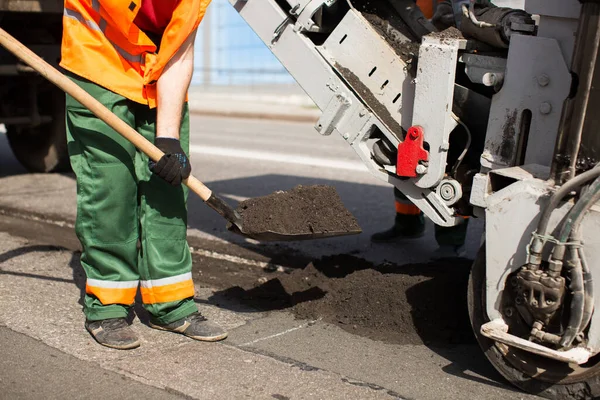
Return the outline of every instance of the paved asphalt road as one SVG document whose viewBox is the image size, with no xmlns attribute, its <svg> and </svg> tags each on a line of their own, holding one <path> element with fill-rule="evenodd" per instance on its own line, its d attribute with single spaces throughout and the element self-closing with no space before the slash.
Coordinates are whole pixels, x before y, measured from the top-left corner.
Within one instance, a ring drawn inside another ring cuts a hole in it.
<svg viewBox="0 0 600 400">
<path fill-rule="evenodd" d="M 394 216 L 394 202 L 392 189 L 390 185 L 375 178 L 363 167 L 358 157 L 339 135 L 322 136 L 317 133 L 312 124 L 261 120 L 191 116 L 191 158 L 194 175 L 204 182 L 216 193 L 229 200 L 232 204 L 250 197 L 266 195 L 278 190 L 287 190 L 297 185 L 326 184 L 336 188 L 346 206 L 357 218 L 363 230 L 363 234 L 315 241 L 289 243 L 288 247 L 314 257 L 336 254 L 350 253 L 374 262 L 390 261 L 399 264 L 424 262 L 428 260 L 437 247 L 433 237 L 433 224 L 429 222 L 426 234 L 423 238 L 384 244 L 372 244 L 369 238 L 372 233 L 391 227 Z M 189 204 L 189 226 L 204 236 L 216 237 L 235 243 L 242 243 L 245 239 L 226 231 L 224 221 L 212 210 L 205 206 L 197 196 L 191 194 Z M 7 149 L 6 138 L 0 134 L 0 175 L 20 174 L 24 172 Z M 466 247 L 466 256 L 473 259 L 479 247 L 482 230 L 482 221 L 473 219 L 470 224 Z"/>
<path fill-rule="evenodd" d="M 291 244 L 291 247 L 314 256 L 352 252 L 361 257 L 378 262 L 386 259 L 395 263 L 420 262 L 426 261 L 437 247 L 433 239 L 433 225 L 429 223 L 427 235 L 422 239 L 375 245 L 371 244 L 369 238 L 372 233 L 390 227 L 393 222 L 394 206 L 392 187 L 385 182 L 380 181 L 367 172 L 358 157 L 339 135 L 323 137 L 309 123 L 289 123 L 255 120 L 211 118 L 192 116 L 192 164 L 196 175 L 203 180 L 218 194 L 235 201 L 269 194 L 277 190 L 286 190 L 298 185 L 325 184 L 334 186 L 348 208 L 357 218 L 363 230 L 362 235 Z M 238 241 L 242 239 L 222 231 L 222 220 L 213 211 L 200 206 L 198 198 L 191 197 L 190 226 L 229 240 Z M 472 221 L 467 244 L 467 255 L 474 258 L 480 242 L 482 221 Z"/>
<path fill-rule="evenodd" d="M 257 312 L 245 309 L 229 310 L 204 302 L 212 293 L 209 282 L 201 282 L 197 294 L 203 313 L 227 327 L 232 335 L 225 343 L 209 346 L 191 343 L 184 338 L 154 332 L 136 320 L 133 327 L 145 337 L 142 349 L 131 352 L 109 351 L 96 345 L 82 329 L 80 306 L 76 303 L 81 291 L 73 283 L 81 282 L 82 276 L 74 273 L 77 253 L 73 253 L 71 225 L 75 215 L 75 185 L 71 175 L 26 175 L 6 150 L 5 138 L 0 134 L 0 209 L 18 211 L 25 217 L 35 214 L 37 219 L 0 224 L 7 233 L 0 233 L 0 324 L 12 330 L 0 329 L 2 356 L 18 367 L 7 376 L 0 375 L 0 383 L 27 384 L 23 366 L 36 355 L 51 380 L 53 364 L 43 364 L 44 354 L 53 351 L 42 346 L 47 345 L 82 361 L 135 380 L 196 398 L 314 398 L 525 399 L 534 398 L 509 388 L 491 367 L 475 345 L 463 345 L 448 349 L 436 349 L 421 345 L 392 345 L 357 336 L 321 321 L 310 323 L 296 320 L 286 311 Z M 404 243 L 374 245 L 368 240 L 371 233 L 389 226 L 393 218 L 393 201 L 391 188 L 363 171 L 351 149 L 338 137 L 320 137 L 309 124 L 201 117 L 192 117 L 192 161 L 195 174 L 221 195 L 235 201 L 303 184 L 325 183 L 334 185 L 348 207 L 357 217 L 364 230 L 363 235 L 290 245 L 289 249 L 312 255 L 350 253 L 375 261 L 387 259 L 398 264 L 426 261 L 435 247 L 431 226 L 426 237 Z M 244 239 L 224 231 L 222 219 L 192 196 L 189 209 L 191 231 L 206 247 L 200 249 L 226 254 L 232 243 L 242 243 Z M 477 247 L 481 230 L 476 222 L 470 226 L 468 251 L 471 256 Z M 45 232 L 38 219 L 52 220 L 57 230 Z M 5 342 L 29 349 L 25 355 L 6 349 Z M 41 340 L 43 345 L 31 342 L 20 334 Z M 39 243 L 60 244 L 68 249 L 44 246 Z M 62 357 L 63 366 L 69 364 L 69 357 Z M 29 391 L 21 398 L 36 398 Z M 84 368 L 77 379 L 86 379 Z M 10 227 L 21 226 L 22 232 Z M 226 261 L 236 263 L 236 257 Z"/>
</svg>

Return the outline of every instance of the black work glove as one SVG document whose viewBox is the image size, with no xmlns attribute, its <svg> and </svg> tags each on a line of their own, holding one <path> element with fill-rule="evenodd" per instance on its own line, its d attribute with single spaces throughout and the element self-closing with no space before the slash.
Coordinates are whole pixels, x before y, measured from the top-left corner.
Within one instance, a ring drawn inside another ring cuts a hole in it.
<svg viewBox="0 0 600 400">
<path fill-rule="evenodd" d="M 158 162 L 149 161 L 149 166 L 151 171 L 169 183 L 174 186 L 180 185 L 183 180 L 189 177 L 191 170 L 191 166 L 187 156 L 181 147 L 179 139 L 158 137 L 155 140 L 155 145 L 165 153 Z"/>
</svg>

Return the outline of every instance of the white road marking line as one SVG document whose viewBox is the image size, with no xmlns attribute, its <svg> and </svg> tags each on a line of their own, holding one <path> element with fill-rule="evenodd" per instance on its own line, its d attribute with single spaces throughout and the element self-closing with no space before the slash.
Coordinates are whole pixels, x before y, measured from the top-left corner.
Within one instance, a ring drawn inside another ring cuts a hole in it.
<svg viewBox="0 0 600 400">
<path fill-rule="evenodd" d="M 299 326 L 292 328 L 286 330 L 278 333 L 261 338 L 256 339 L 252 341 L 245 343 L 239 345 L 239 347 L 249 346 L 250 345 L 266 340 L 281 336 L 297 330 L 305 328 L 312 325 L 321 319 L 316 319 L 318 320 L 313 320 Z"/>
<path fill-rule="evenodd" d="M 288 154 L 254 151 L 213 146 L 195 145 L 191 145 L 189 150 L 193 153 L 223 156 L 233 158 L 238 158 L 278 162 L 290 164 L 303 165 L 355 171 L 368 171 L 367 167 L 361 163 L 357 162 L 337 160 L 322 158 L 302 156 Z"/>
<path fill-rule="evenodd" d="M 233 263 L 247 265 L 257 267 L 271 271 L 284 272 L 290 272 L 294 270 L 294 268 L 287 267 L 275 264 L 253 260 L 231 255 L 201 249 L 197 249 L 191 248 L 191 251 L 196 254 L 207 257 L 220 260 L 228 261 Z"/>
<path fill-rule="evenodd" d="M 249 199 L 249 197 L 240 196 L 232 194 L 220 193 L 220 196 L 223 197 L 231 199 L 238 202 L 241 202 Z"/>
</svg>

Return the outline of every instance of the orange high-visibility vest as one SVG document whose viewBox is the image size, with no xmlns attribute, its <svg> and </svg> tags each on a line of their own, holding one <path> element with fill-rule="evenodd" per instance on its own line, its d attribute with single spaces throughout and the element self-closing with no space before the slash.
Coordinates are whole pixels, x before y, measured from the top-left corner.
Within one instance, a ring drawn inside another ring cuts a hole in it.
<svg viewBox="0 0 600 400">
<path fill-rule="evenodd" d="M 148 36 L 133 23 L 143 0 L 66 0 L 63 19 L 63 33 L 60 65 L 67 70 L 136 102 L 148 105 L 152 108 L 156 106 L 156 83 L 166 65 L 188 37 L 199 25 L 211 0 L 180 0 L 162 37 L 158 53 L 157 47 Z"/>
<path fill-rule="evenodd" d="M 435 11 L 435 7 L 438 1 L 436 0 L 417 0 L 417 6 L 419 7 L 426 18 L 430 19 L 432 18 Z"/>
</svg>

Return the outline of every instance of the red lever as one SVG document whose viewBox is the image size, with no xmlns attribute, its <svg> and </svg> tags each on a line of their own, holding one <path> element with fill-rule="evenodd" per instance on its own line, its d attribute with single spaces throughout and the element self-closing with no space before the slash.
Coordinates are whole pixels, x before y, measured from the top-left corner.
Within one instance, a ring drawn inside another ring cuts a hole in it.
<svg viewBox="0 0 600 400">
<path fill-rule="evenodd" d="M 407 177 L 417 177 L 416 168 L 420 161 L 428 161 L 428 152 L 423 148 L 424 134 L 422 127 L 418 126 L 412 126 L 408 131 L 406 135 L 405 140 L 398 145 L 396 172 L 398 176 Z"/>
</svg>

